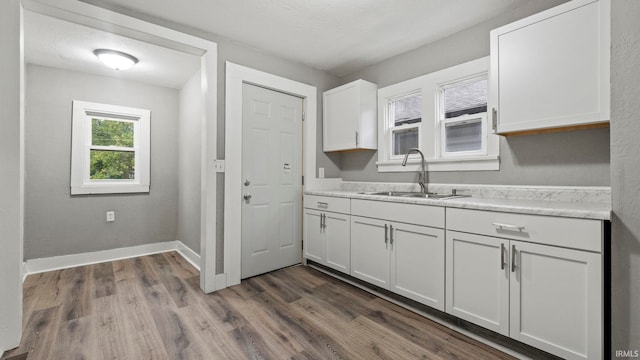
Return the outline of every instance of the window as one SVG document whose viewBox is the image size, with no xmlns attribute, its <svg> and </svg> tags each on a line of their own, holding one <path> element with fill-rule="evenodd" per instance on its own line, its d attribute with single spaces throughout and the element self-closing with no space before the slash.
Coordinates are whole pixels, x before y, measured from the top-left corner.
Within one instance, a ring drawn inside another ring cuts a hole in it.
<svg viewBox="0 0 640 360">
<path fill-rule="evenodd" d="M 150 110 L 148 110 L 80 101 L 73 101 L 71 181 L 71 195 L 85 194 L 130 193 L 149 192 L 150 144 Z"/>
<path fill-rule="evenodd" d="M 392 148 L 392 157 L 396 157 L 403 156 L 409 149 L 419 147 L 420 131 L 420 126 L 422 119 L 422 110 L 421 106 L 422 102 L 422 98 L 420 93 L 416 94 L 411 94 L 390 100 L 388 106 L 389 111 L 388 115 Z"/>
<path fill-rule="evenodd" d="M 406 167 L 401 166 L 403 155 L 412 147 L 418 147 L 425 156 L 428 171 L 454 171 L 499 170 L 499 137 L 489 130 L 487 112 L 487 74 L 489 66 L 489 58 L 485 57 L 391 85 L 378 90 L 378 172 L 394 172 L 417 171 L 420 167 L 420 159 L 416 156 L 410 156 Z"/>
<path fill-rule="evenodd" d="M 438 115 L 440 134 L 440 154 L 442 158 L 454 156 L 486 155 L 487 123 L 487 77 L 483 76 L 458 81 L 441 86 L 439 93 L 439 110 Z"/>
</svg>

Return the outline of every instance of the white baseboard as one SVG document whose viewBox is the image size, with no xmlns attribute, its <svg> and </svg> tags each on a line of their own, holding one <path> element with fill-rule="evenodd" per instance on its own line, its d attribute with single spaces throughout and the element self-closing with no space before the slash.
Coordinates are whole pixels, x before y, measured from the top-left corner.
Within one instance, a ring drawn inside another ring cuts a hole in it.
<svg viewBox="0 0 640 360">
<path fill-rule="evenodd" d="M 87 253 L 75 254 L 27 260 L 24 265 L 24 273 L 23 282 L 27 275 L 56 270 L 100 263 L 166 252 L 172 251 L 176 251 L 195 267 L 199 270 L 200 256 L 180 241 L 176 240 L 167 242 L 148 244 L 130 247 L 113 249 Z"/>
<path fill-rule="evenodd" d="M 180 255 L 199 271 L 200 271 L 200 263 L 201 259 L 199 254 L 198 254 L 190 248 L 180 241 L 178 240 L 176 243 L 176 249 Z"/>
</svg>

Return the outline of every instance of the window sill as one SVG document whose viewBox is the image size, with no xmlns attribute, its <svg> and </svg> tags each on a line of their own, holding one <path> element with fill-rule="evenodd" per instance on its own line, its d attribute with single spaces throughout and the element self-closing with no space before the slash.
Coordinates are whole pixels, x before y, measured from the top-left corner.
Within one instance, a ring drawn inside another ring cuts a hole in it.
<svg viewBox="0 0 640 360">
<path fill-rule="evenodd" d="M 71 186 L 71 195 L 86 195 L 109 194 L 117 194 L 140 193 L 149 193 L 150 185 L 125 184 L 120 185 L 116 185 L 82 186 Z"/>
<path fill-rule="evenodd" d="M 489 156 L 481 158 L 473 157 L 468 157 L 452 159 L 427 159 L 427 163 L 426 170 L 435 172 L 454 171 L 494 171 L 499 170 L 499 156 Z M 413 160 L 409 160 L 406 166 L 402 166 L 400 161 L 391 161 L 377 162 L 378 172 L 415 172 L 421 170 L 420 162 L 417 158 Z"/>
</svg>

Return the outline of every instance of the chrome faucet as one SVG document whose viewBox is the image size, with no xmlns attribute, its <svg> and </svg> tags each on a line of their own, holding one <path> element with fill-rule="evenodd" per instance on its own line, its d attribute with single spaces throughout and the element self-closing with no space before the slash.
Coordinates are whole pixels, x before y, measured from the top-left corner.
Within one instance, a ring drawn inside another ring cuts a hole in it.
<svg viewBox="0 0 640 360">
<path fill-rule="evenodd" d="M 419 154 L 421 158 L 421 172 L 418 178 L 418 184 L 423 194 L 427 194 L 427 176 L 425 166 L 425 161 L 424 154 L 417 148 L 412 148 L 407 151 L 402 162 L 402 166 L 406 166 L 407 161 L 408 157 L 411 153 L 415 152 Z"/>
</svg>

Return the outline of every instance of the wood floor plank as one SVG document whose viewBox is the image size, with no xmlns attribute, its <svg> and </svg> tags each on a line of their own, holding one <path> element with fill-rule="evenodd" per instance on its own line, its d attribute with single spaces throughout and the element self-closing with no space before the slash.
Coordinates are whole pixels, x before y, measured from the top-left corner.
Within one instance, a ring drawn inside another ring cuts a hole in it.
<svg viewBox="0 0 640 360">
<path fill-rule="evenodd" d="M 367 292 L 308 267 L 295 266 L 245 280 L 241 284 L 206 295 L 200 290 L 198 272 L 176 252 L 172 252 L 32 275 L 26 279 L 24 289 L 24 335 L 19 348 L 5 353 L 3 359 L 30 351 L 28 359 L 329 359 L 486 359 L 513 359 L 510 356 Z"/>
<path fill-rule="evenodd" d="M 59 323 L 56 340 L 52 347 L 52 352 L 51 359 L 67 359 L 80 360 L 93 359 L 97 358 L 95 352 L 96 338 L 92 321 L 92 317 L 88 316 L 72 318 L 69 320 L 65 320 L 65 313 L 63 308 L 63 317 Z"/>
<path fill-rule="evenodd" d="M 66 279 L 63 279 L 63 269 L 39 274 L 39 278 L 37 287 L 38 291 L 33 304 L 33 310 L 39 310 L 62 305 L 65 300 L 66 292 L 65 294 L 66 284 Z M 26 278 L 29 279 L 30 275 Z"/>
<path fill-rule="evenodd" d="M 143 291 L 140 287 L 140 282 L 134 277 L 128 279 L 122 277 L 116 281 L 119 290 L 115 296 L 116 300 L 116 311 L 120 316 L 120 320 L 125 333 L 127 344 L 127 354 L 131 354 L 126 358 L 137 359 L 166 359 L 168 356 L 165 350 L 164 344 L 144 297 Z M 134 266 L 133 261 L 127 260 L 122 265 L 133 270 Z"/>
<path fill-rule="evenodd" d="M 182 279 L 184 279 L 195 276 L 199 276 L 199 272 L 185 259 L 176 251 L 170 251 L 162 254 L 168 261 L 173 271 L 176 275 Z"/>
<path fill-rule="evenodd" d="M 288 303 L 296 300 L 300 299 L 300 294 L 298 293 L 280 279 L 272 274 L 264 274 L 264 275 L 251 279 L 254 281 L 264 289 L 264 291 L 268 291 L 271 295 L 279 298 Z"/>
<path fill-rule="evenodd" d="M 28 351 L 33 359 L 45 359 L 50 358 L 52 346 L 56 341 L 58 325 L 60 321 L 62 310 L 60 306 L 37 310 L 30 313 L 24 313 L 24 316 L 28 318 L 27 324 L 24 328 L 21 342 L 18 348 L 11 351 L 6 354 L 8 356 Z"/>
<path fill-rule="evenodd" d="M 263 342 L 267 343 L 275 354 L 293 354 L 304 350 L 304 348 L 294 337 L 290 336 L 289 328 L 274 320 L 263 307 L 253 300 L 245 301 L 237 294 L 237 287 L 229 291 L 225 291 L 223 296 L 244 318 L 261 336 Z"/>
<path fill-rule="evenodd" d="M 178 308 L 186 306 L 190 304 L 195 304 L 197 301 L 189 290 L 189 285 L 174 272 L 175 267 L 171 265 L 167 258 L 162 254 L 154 254 L 156 255 L 151 255 L 147 258 L 150 266 L 156 273 L 157 277 L 164 286 L 175 303 Z"/>
<path fill-rule="evenodd" d="M 94 285 L 93 294 L 94 298 L 99 298 L 101 297 L 113 295 L 115 288 L 115 282 L 113 268 L 113 263 L 109 262 L 96 264 L 93 268 L 93 287 Z"/>
<path fill-rule="evenodd" d="M 83 266 L 62 270 L 62 278 L 66 280 L 66 285 L 63 304 L 63 321 L 68 321 L 84 317 L 91 314 L 91 306 L 93 297 L 91 293 L 93 278 L 90 274 L 94 267 L 89 267 Z"/>
<path fill-rule="evenodd" d="M 449 328 L 425 318 L 417 314 L 382 299 L 376 299 L 366 304 L 370 311 L 365 312 L 364 316 L 391 329 L 395 332 L 402 335 L 409 341 L 439 353 L 449 353 L 449 355 L 440 355 L 445 358 L 458 359 L 484 359 L 488 358 L 505 359 L 512 359 L 514 358 L 488 346 L 456 332 L 452 332 Z"/>
<path fill-rule="evenodd" d="M 185 320 L 185 324 L 200 344 L 203 344 L 203 350 L 209 359 L 238 359 L 243 358 L 243 350 L 234 342 L 229 340 L 229 336 L 228 331 L 218 324 L 222 323 L 205 307 L 200 304 L 196 304 L 177 309 L 181 316 Z"/>
<path fill-rule="evenodd" d="M 316 358 L 323 359 L 337 359 L 348 358 L 349 350 L 343 347 L 331 336 L 312 324 L 308 318 L 297 312 L 285 302 L 278 298 L 272 296 L 266 292 L 256 296 L 255 299 L 258 303 L 274 320 L 290 329 L 288 335 L 295 339 L 304 346 L 306 350 Z"/>
<path fill-rule="evenodd" d="M 93 307 L 94 311 L 93 316 L 93 327 L 95 331 L 96 345 L 95 353 L 97 358 L 104 359 L 121 359 L 132 358 L 131 354 L 127 350 L 131 348 L 127 338 L 126 319 L 122 317 L 129 314 L 119 312 L 117 296 L 112 295 L 98 297 L 94 302 Z"/>
</svg>

